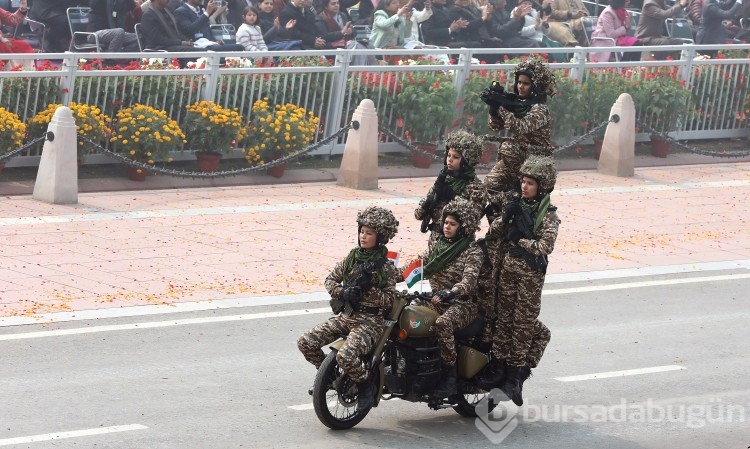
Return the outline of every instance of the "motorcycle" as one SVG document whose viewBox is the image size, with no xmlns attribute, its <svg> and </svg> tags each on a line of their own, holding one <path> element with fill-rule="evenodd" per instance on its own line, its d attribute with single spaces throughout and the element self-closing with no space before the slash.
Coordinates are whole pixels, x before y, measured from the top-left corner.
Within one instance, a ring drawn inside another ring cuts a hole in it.
<svg viewBox="0 0 750 449">
<path fill-rule="evenodd" d="M 437 410 L 451 407 L 463 417 L 477 417 L 475 406 L 490 394 L 482 385 L 477 376 L 489 362 L 489 348 L 483 348 L 479 338 L 484 320 L 481 314 L 468 326 L 455 332 L 457 355 L 457 393 L 446 398 L 436 397 L 433 393 L 441 381 L 440 350 L 435 323 L 440 314 L 427 307 L 419 305 L 419 300 L 430 301 L 433 293 L 408 293 L 404 291 L 399 294 L 385 320 L 383 332 L 373 350 L 364 361 L 366 368 L 371 371 L 377 388 L 372 406 L 365 409 L 358 407 L 358 387 L 337 364 L 336 354 L 346 341 L 345 335 L 330 345 L 330 351 L 319 368 L 310 392 L 317 417 L 326 426 L 335 430 L 349 429 L 361 422 L 373 407 L 377 407 L 381 401 L 396 399 L 427 404 L 431 409 Z M 496 404 L 490 398 L 487 402 L 490 412 Z"/>
</svg>

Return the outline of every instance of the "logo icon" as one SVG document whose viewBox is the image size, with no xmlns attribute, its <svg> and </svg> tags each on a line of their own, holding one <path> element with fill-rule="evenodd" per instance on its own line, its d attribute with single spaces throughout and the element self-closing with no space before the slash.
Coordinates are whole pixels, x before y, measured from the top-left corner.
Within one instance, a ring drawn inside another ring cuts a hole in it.
<svg viewBox="0 0 750 449">
<path fill-rule="evenodd" d="M 417 329 L 421 324 L 422 323 L 418 320 L 414 319 L 410 319 L 409 322 L 410 327 L 413 329 Z"/>
<path fill-rule="evenodd" d="M 477 417 L 475 421 L 475 426 L 494 444 L 500 444 L 518 425 L 518 419 L 516 416 L 518 412 L 518 408 L 501 389 L 495 388 L 475 406 Z"/>
</svg>

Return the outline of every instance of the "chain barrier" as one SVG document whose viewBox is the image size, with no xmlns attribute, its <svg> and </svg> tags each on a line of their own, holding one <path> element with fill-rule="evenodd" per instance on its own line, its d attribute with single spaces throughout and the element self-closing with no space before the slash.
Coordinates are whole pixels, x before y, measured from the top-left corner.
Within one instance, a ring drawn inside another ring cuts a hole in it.
<svg viewBox="0 0 750 449">
<path fill-rule="evenodd" d="M 153 172 L 176 177 L 205 179 L 206 178 L 213 178 L 235 176 L 253 172 L 262 171 L 289 162 L 313 151 L 341 136 L 352 128 L 357 128 L 354 121 L 332 135 L 295 153 L 258 166 L 254 166 L 240 169 L 229 170 L 210 172 L 202 172 L 179 170 L 149 164 L 131 159 L 125 155 L 117 153 L 103 147 L 98 143 L 85 138 L 82 139 L 89 147 L 127 165 Z"/>
<path fill-rule="evenodd" d="M 733 152 L 719 151 L 705 150 L 690 146 L 684 143 L 682 143 L 668 135 L 668 133 L 658 132 L 646 124 L 636 120 L 636 126 L 642 130 L 650 134 L 666 141 L 691 153 L 707 156 L 726 158 L 738 158 L 750 156 L 750 151 L 741 151 Z"/>
<path fill-rule="evenodd" d="M 595 135 L 599 131 L 604 128 L 610 123 L 618 123 L 620 118 L 616 113 L 608 120 L 602 122 L 594 127 L 584 134 L 572 140 L 566 144 L 557 147 L 553 150 L 553 154 L 556 154 L 566 150 L 574 147 L 587 138 Z"/>
<path fill-rule="evenodd" d="M 0 155 L 0 163 L 4 163 L 4 162 L 21 153 L 28 150 L 39 142 L 48 139 L 48 134 L 45 133 L 45 135 L 37 138 L 29 142 L 25 145 L 21 147 L 15 149 L 4 154 Z"/>
<path fill-rule="evenodd" d="M 382 126 L 378 126 L 378 130 L 388 137 L 401 145 L 411 152 L 416 153 L 425 157 L 435 160 L 441 160 L 442 156 L 425 151 L 415 146 L 409 141 L 398 136 L 388 129 Z"/>
</svg>

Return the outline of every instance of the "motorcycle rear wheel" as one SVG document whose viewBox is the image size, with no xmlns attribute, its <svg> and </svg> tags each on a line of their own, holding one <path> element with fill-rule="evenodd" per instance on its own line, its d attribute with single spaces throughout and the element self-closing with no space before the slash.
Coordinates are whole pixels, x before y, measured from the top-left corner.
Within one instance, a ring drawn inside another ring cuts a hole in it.
<svg viewBox="0 0 750 449">
<path fill-rule="evenodd" d="M 454 410 L 463 417 L 474 418 L 479 417 L 476 411 L 476 407 L 484 398 L 489 396 L 489 392 L 485 391 L 474 385 L 467 382 L 461 382 L 457 385 L 458 393 L 452 399 L 456 400 L 456 405 L 452 406 Z M 488 402 L 488 413 L 493 411 L 497 404 L 492 401 Z"/>
<path fill-rule="evenodd" d="M 320 367 L 315 378 L 313 390 L 313 401 L 314 409 L 319 420 L 326 426 L 334 430 L 340 430 L 352 428 L 364 419 L 372 408 L 361 411 L 357 411 L 358 399 L 358 391 L 356 385 L 343 371 L 338 365 L 336 359 L 337 351 L 332 350 L 326 357 Z M 336 386 L 333 382 L 338 379 Z"/>
</svg>

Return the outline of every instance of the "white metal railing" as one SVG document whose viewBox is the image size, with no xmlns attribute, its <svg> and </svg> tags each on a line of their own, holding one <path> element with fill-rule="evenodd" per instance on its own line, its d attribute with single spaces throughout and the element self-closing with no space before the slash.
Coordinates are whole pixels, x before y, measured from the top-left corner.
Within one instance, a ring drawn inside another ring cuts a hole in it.
<svg viewBox="0 0 750 449">
<path fill-rule="evenodd" d="M 440 72 L 449 76 L 458 93 L 457 100 L 481 101 L 473 98 L 462 98 L 462 87 L 472 73 L 483 69 L 511 74 L 514 64 L 478 64 L 474 58 L 479 54 L 503 54 L 512 58 L 529 54 L 525 49 L 425 49 L 421 50 L 355 50 L 263 52 L 262 56 L 284 57 L 293 56 L 326 56 L 335 60 L 332 66 L 255 67 L 233 68 L 221 67 L 221 59 L 227 57 L 258 57 L 260 53 L 134 53 L 107 54 L 108 58 L 119 59 L 176 57 L 189 59 L 206 58 L 206 67 L 146 70 L 82 70 L 80 60 L 104 55 L 64 53 L 44 55 L 63 61 L 58 70 L 29 72 L 0 72 L 0 106 L 17 113 L 25 121 L 54 101 L 66 104 L 72 101 L 96 105 L 111 116 L 123 104 L 144 103 L 163 109 L 179 121 L 186 105 L 199 100 L 212 100 L 222 105 L 238 109 L 243 116 L 249 117 L 253 101 L 267 96 L 273 103 L 292 102 L 314 112 L 325 126 L 322 138 L 331 135 L 345 124 L 364 95 L 374 101 L 382 124 L 392 127 L 396 120 L 395 97 L 398 86 L 403 85 L 409 72 Z M 750 135 L 746 120 L 741 118 L 744 100 L 748 93 L 747 81 L 750 76 L 750 59 L 722 59 L 694 60 L 698 51 L 725 49 L 722 45 L 701 46 L 679 45 L 658 47 L 624 47 L 598 48 L 594 51 L 673 52 L 681 57 L 671 60 L 632 62 L 590 63 L 585 59 L 591 48 L 543 48 L 544 53 L 562 53 L 570 55 L 570 62 L 549 64 L 552 68 L 567 72 L 568 77 L 582 81 L 589 70 L 606 70 L 614 68 L 642 68 L 675 67 L 678 75 L 693 92 L 698 104 L 704 108 L 700 117 L 682 125 L 675 137 L 685 139 L 739 137 Z M 368 54 L 389 57 L 415 58 L 421 56 L 441 55 L 447 52 L 455 63 L 450 65 L 409 65 L 349 66 L 351 55 Z M 15 158 L 7 165 L 37 165 L 39 157 L 37 153 Z M 335 154 L 343 151 L 342 141 L 320 150 L 313 154 Z M 398 145 L 386 143 L 380 146 L 381 151 L 403 151 Z M 14 59 L 34 58 L 40 55 L 13 54 Z M 732 45 L 732 49 L 749 51 L 750 45 Z M 581 135 L 585 130 L 571 130 L 567 137 Z M 173 155 L 178 159 L 189 157 L 187 153 Z M 93 162 L 105 162 L 104 158 L 93 157 Z"/>
</svg>

